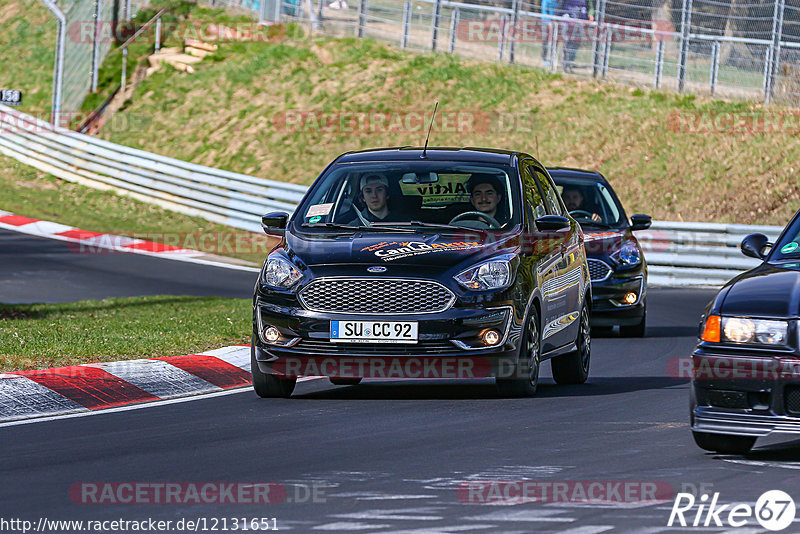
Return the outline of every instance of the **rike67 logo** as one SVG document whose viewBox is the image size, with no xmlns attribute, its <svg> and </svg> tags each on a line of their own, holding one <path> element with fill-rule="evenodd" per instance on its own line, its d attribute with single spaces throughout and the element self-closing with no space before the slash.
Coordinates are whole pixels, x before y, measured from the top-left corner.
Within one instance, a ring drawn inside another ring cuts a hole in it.
<svg viewBox="0 0 800 534">
<path fill-rule="evenodd" d="M 714 493 L 710 500 L 708 495 L 704 494 L 697 498 L 689 493 L 677 493 L 667 526 L 696 527 L 743 527 L 754 520 L 764 528 L 771 531 L 782 531 L 792 524 L 796 514 L 796 509 L 794 501 L 787 493 L 779 490 L 771 490 L 762 494 L 753 506 L 743 503 L 718 504 L 719 492 Z"/>
</svg>

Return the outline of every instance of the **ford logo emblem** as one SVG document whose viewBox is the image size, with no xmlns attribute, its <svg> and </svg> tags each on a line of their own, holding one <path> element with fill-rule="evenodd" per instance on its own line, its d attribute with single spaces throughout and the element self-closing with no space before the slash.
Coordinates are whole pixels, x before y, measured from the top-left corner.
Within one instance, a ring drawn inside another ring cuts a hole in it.
<svg viewBox="0 0 800 534">
<path fill-rule="evenodd" d="M 367 271 L 371 273 L 381 273 L 387 271 L 387 267 L 378 266 L 375 266 L 367 268 Z"/>
</svg>

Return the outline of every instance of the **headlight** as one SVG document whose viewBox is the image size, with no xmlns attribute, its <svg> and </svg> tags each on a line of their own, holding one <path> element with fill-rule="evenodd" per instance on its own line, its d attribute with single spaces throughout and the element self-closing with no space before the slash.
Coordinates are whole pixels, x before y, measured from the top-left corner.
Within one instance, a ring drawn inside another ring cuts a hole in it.
<svg viewBox="0 0 800 534">
<path fill-rule="evenodd" d="M 754 319 L 739 317 L 721 317 L 712 315 L 707 318 L 701 340 L 712 342 L 727 342 L 747 344 L 775 345 L 786 346 L 788 338 L 788 321 Z"/>
<path fill-rule="evenodd" d="M 505 287 L 510 283 L 511 275 L 511 268 L 508 260 L 492 260 L 474 266 L 458 274 L 454 277 L 457 282 L 464 287 L 471 290 L 480 290 L 497 289 Z"/>
<path fill-rule="evenodd" d="M 292 265 L 286 260 L 279 255 L 269 257 L 263 271 L 262 279 L 263 283 L 269 286 L 277 288 L 289 288 L 302 278 L 302 274 Z"/>
<path fill-rule="evenodd" d="M 631 240 L 627 240 L 623 244 L 620 249 L 615 255 L 615 258 L 621 266 L 631 266 L 638 265 L 641 261 L 641 252 L 636 242 Z"/>
</svg>

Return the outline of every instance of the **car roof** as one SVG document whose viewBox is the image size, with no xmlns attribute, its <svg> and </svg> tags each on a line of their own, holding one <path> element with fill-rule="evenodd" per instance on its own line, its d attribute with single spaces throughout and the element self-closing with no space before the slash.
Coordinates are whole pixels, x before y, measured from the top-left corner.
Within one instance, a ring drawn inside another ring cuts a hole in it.
<svg viewBox="0 0 800 534">
<path fill-rule="evenodd" d="M 547 167 L 547 169 L 553 179 L 560 178 L 564 178 L 582 180 L 591 181 L 595 182 L 599 180 L 605 184 L 609 184 L 608 183 L 604 176 L 598 172 L 584 169 L 564 167 Z"/>
<path fill-rule="evenodd" d="M 522 158 L 530 158 L 531 156 L 521 152 L 498 149 L 470 147 L 428 147 L 425 153 L 426 159 L 437 161 L 453 161 L 480 162 L 500 164 L 511 164 L 515 156 Z M 382 148 L 348 152 L 338 157 L 334 163 L 349 163 L 360 162 L 417 160 L 422 159 L 423 147 L 404 146 L 402 147 Z"/>
</svg>

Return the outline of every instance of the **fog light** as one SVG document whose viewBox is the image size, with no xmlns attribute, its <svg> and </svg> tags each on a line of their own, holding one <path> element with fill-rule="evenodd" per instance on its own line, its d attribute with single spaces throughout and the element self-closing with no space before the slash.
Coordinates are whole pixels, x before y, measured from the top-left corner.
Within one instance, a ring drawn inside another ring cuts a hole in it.
<svg viewBox="0 0 800 534">
<path fill-rule="evenodd" d="M 496 330 L 489 330 L 484 333 L 482 337 L 485 344 L 489 346 L 493 346 L 500 342 L 500 333 Z"/>
<path fill-rule="evenodd" d="M 629 292 L 623 297 L 622 302 L 624 304 L 631 305 L 635 303 L 637 299 L 637 294 L 633 292 Z"/>
<path fill-rule="evenodd" d="M 274 343 L 279 340 L 281 336 L 279 330 L 276 328 L 271 326 L 264 329 L 263 335 L 265 340 L 270 343 Z"/>
</svg>

